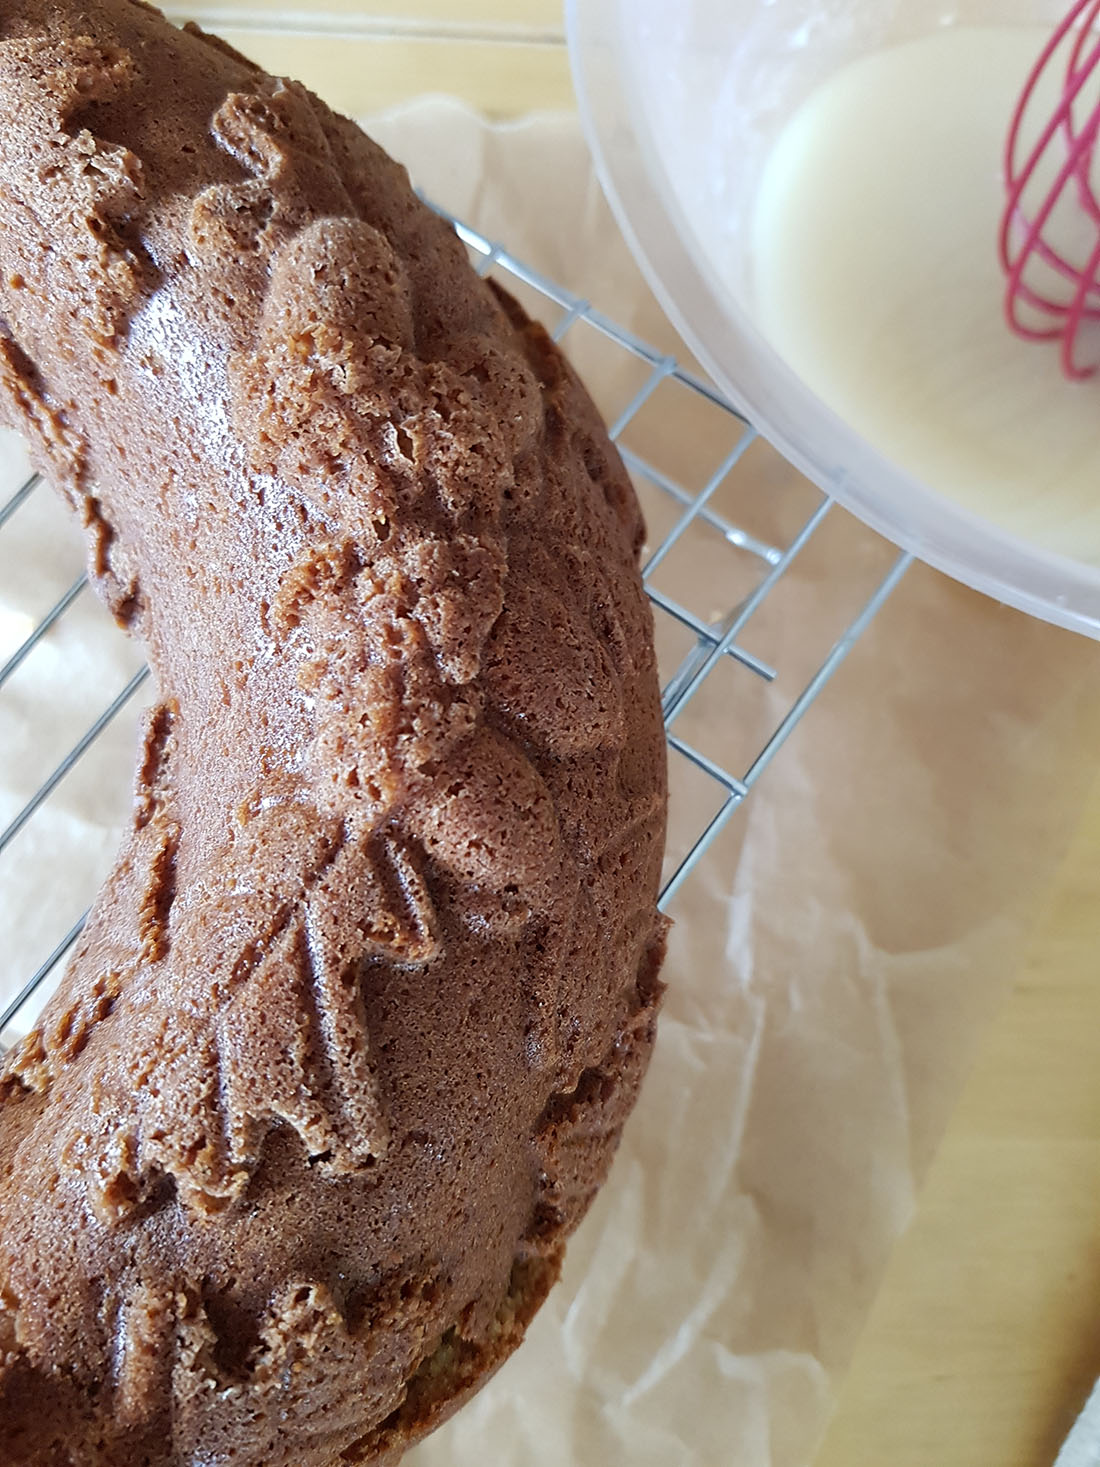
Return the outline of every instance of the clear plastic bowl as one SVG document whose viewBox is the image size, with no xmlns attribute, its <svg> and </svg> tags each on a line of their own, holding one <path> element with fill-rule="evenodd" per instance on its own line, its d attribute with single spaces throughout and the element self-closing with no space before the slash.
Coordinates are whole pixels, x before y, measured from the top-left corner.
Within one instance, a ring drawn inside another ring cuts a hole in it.
<svg viewBox="0 0 1100 1467">
<path fill-rule="evenodd" d="M 822 488 L 885 536 L 947 573 L 1005 602 L 1060 625 L 1100 638 L 1100 568 L 1030 544 L 964 509 L 877 452 L 820 400 L 771 347 L 755 325 L 746 304 L 751 210 L 770 149 L 795 109 L 836 70 L 874 49 L 929 34 L 948 24 L 1055 24 L 1066 9 L 1062 0 L 720 0 L 567 0 L 567 23 L 578 99 L 602 181 L 627 238 L 664 307 L 717 383 L 783 453 Z"/>
</svg>

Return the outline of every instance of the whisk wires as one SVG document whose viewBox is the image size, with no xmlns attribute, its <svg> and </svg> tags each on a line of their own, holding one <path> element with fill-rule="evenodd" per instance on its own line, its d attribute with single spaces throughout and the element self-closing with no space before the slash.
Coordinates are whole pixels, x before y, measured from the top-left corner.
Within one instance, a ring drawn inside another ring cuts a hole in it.
<svg viewBox="0 0 1100 1467">
<path fill-rule="evenodd" d="M 1076 0 L 1042 50 L 1025 83 L 1013 113 L 1005 145 L 1004 168 L 1007 196 L 999 233 L 999 257 L 1006 275 L 1005 312 L 1009 327 L 1022 338 L 1035 341 L 1060 341 L 1062 370 L 1069 379 L 1079 381 L 1094 375 L 1098 365 L 1078 361 L 1079 337 L 1086 324 L 1100 321 L 1100 204 L 1092 180 L 1095 147 L 1100 128 L 1100 101 L 1088 102 L 1087 86 L 1100 66 L 1100 38 L 1096 31 L 1100 0 Z M 1057 211 L 1066 204 L 1067 194 L 1075 194 L 1077 210 L 1092 224 L 1097 238 L 1083 261 L 1072 259 L 1056 241 L 1051 227 Z M 1055 105 L 1021 164 L 1024 126 L 1037 100 L 1037 91 L 1063 47 L 1068 54 Z M 1027 202 L 1051 149 L 1060 141 L 1065 155 L 1033 211 Z"/>
</svg>

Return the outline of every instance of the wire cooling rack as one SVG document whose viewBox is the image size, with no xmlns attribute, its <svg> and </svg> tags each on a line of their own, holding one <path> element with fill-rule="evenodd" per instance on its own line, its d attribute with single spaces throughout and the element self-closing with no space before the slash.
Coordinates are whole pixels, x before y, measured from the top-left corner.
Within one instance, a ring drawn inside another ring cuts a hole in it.
<svg viewBox="0 0 1100 1467">
<path fill-rule="evenodd" d="M 541 318 L 570 355 L 579 332 L 588 332 L 616 357 L 629 389 L 624 401 L 608 413 L 611 433 L 639 489 L 650 527 L 663 522 L 664 532 L 647 552 L 643 574 L 655 616 L 662 669 L 662 701 L 671 765 L 679 764 L 696 781 L 691 800 L 678 801 L 675 778 L 670 816 L 670 842 L 661 895 L 661 907 L 668 908 L 694 868 L 750 792 L 902 577 L 912 557 L 899 553 L 816 664 L 799 691 L 772 703 L 752 751 L 733 769 L 720 746 L 711 754 L 683 732 L 689 710 L 700 707 L 704 692 L 727 667 L 766 685 L 775 684 L 780 671 L 747 645 L 753 622 L 833 510 L 832 500 L 812 489 L 812 505 L 781 544 L 756 533 L 722 507 L 742 480 L 752 486 L 744 465 L 758 438 L 755 430 L 712 386 L 466 224 L 444 213 L 468 248 L 479 274 L 498 278 Z M 18 861 L 20 839 L 105 733 L 137 699 L 149 672 L 140 667 L 98 712 L 0 830 L 0 860 Z M 692 422 L 706 422 L 724 448 L 699 484 L 676 472 L 676 443 L 664 443 L 660 464 L 631 442 L 631 429 L 646 415 L 660 417 L 662 395 L 673 391 L 690 400 Z M 663 587 L 661 572 L 700 533 L 731 556 L 729 584 L 737 587 L 730 606 L 699 608 Z M 11 995 L 0 1011 L 0 1047 L 32 1019 L 88 916 L 86 911 L 65 931 L 56 933 L 33 972 L 0 974 L 0 995 Z M 87 587 L 74 541 L 71 582 L 0 665 L 0 699 L 16 674 L 56 636 Z M 40 486 L 32 475 L 0 507 L 0 535 L 15 523 Z M 0 771 L 6 767 L 11 752 L 0 746 Z M 36 711 L 45 723 L 54 712 L 45 706 Z"/>
</svg>

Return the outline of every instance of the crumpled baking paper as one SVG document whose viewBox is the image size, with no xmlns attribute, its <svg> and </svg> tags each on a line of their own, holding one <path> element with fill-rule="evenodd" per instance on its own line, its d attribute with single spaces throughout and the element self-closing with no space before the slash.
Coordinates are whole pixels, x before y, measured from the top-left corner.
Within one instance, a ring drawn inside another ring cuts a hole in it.
<svg viewBox="0 0 1100 1467">
<path fill-rule="evenodd" d="M 675 901 L 660 1044 L 611 1178 L 571 1245 L 564 1275 L 519 1351 L 466 1409 L 407 1458 L 411 1467 L 801 1467 L 811 1461 L 856 1337 L 986 1022 L 1011 983 L 1044 889 L 1074 828 L 1100 736 L 1100 653 L 1092 644 L 1026 619 L 915 566 Z M 549 117 L 492 129 L 456 104 L 436 99 L 374 121 L 372 132 L 408 164 L 425 192 L 662 349 L 685 355 L 638 275 L 601 198 L 575 120 Z M 780 673 L 771 687 L 730 661 L 714 673 L 676 728 L 695 747 L 741 773 L 894 557 L 891 548 L 835 509 L 745 630 L 741 644 Z M 134 723 L 125 715 L 0 858 L 0 995 L 14 991 L 88 901 L 108 863 L 127 798 Z M 0 692 L 0 823 L 11 817 L 88 721 L 127 682 L 137 657 L 88 597 Z M 50 500 L 36 496 L 0 534 L 0 663 L 78 568 L 79 552 Z M 669 384 L 625 432 L 626 446 L 697 489 L 735 444 L 738 425 Z M 818 498 L 764 443 L 753 443 L 714 504 L 767 543 L 787 544 Z M 656 584 L 707 619 L 720 618 L 760 576 L 762 566 L 701 527 L 661 567 Z M 604 409 L 613 416 L 638 386 L 637 368 L 587 328 L 567 339 Z M 674 764 L 671 844 L 680 851 L 713 811 L 713 794 Z M 656 540 L 676 518 L 657 491 L 640 485 Z M 688 648 L 661 623 L 657 631 L 667 677 Z M 18 450 L 4 445 L 0 493 L 18 481 Z"/>
</svg>

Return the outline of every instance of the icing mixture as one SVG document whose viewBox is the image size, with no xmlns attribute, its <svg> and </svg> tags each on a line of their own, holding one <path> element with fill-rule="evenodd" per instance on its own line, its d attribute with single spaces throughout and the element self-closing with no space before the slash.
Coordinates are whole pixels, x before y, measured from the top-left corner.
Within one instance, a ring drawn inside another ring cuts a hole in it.
<svg viewBox="0 0 1100 1467">
<path fill-rule="evenodd" d="M 1027 343 L 1010 331 L 1003 314 L 1004 278 L 997 257 L 997 233 L 1005 198 L 1001 156 L 1010 117 L 1024 81 L 1050 33 L 1042 28 L 947 28 L 925 38 L 869 55 L 835 73 L 792 117 L 769 156 L 753 221 L 753 309 L 767 339 L 823 401 L 886 457 L 965 507 L 1054 551 L 1100 563 L 1100 499 L 1096 485 L 1100 448 L 1100 401 L 1096 381 L 1070 382 L 1060 372 L 1057 345 Z M 1081 247 L 1071 234 L 1088 222 L 1071 213 L 1055 222 L 1069 254 Z M 1058 79 L 1046 76 L 1033 113 L 1040 119 L 1052 109 Z M 1054 156 L 1043 161 L 1053 180 Z"/>
</svg>

